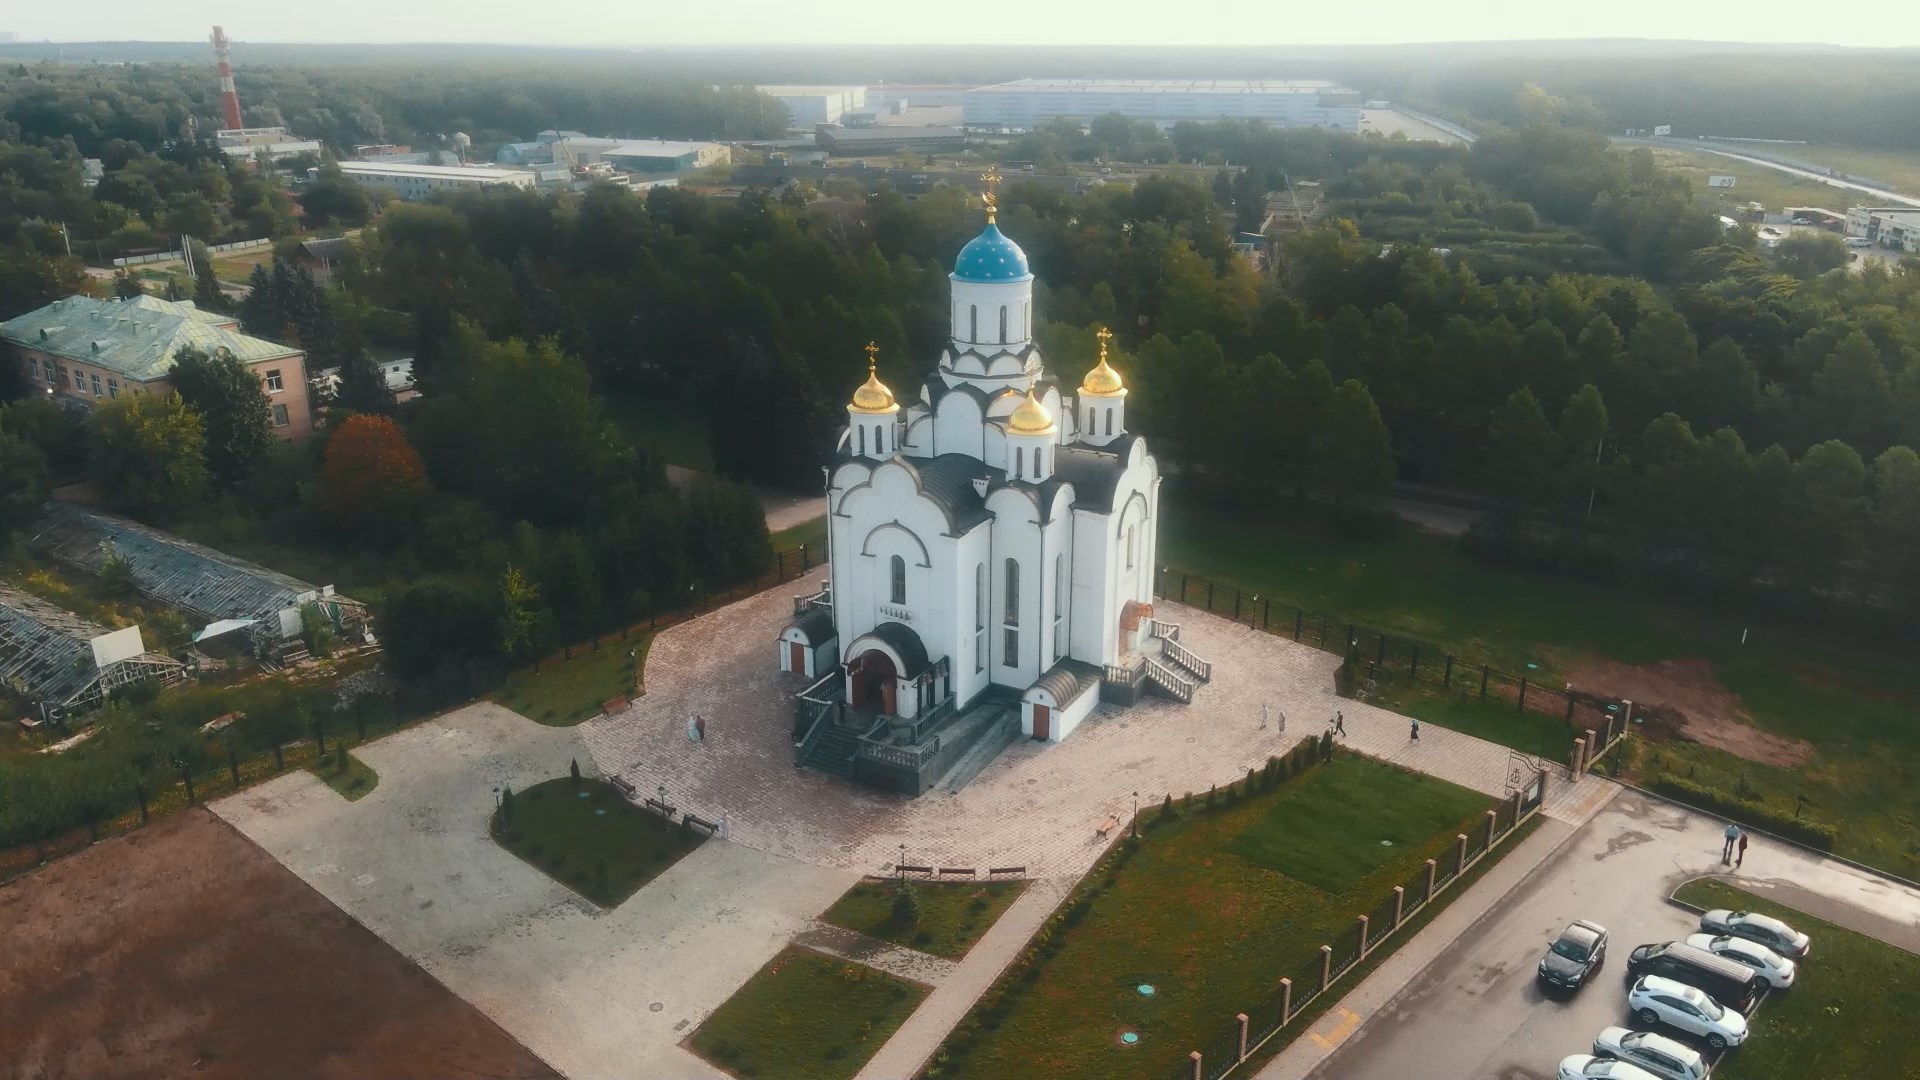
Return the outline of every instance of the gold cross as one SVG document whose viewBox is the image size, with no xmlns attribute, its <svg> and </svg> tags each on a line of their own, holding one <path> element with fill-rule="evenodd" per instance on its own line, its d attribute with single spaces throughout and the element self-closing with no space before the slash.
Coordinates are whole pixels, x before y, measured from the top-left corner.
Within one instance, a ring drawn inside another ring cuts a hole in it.
<svg viewBox="0 0 1920 1080">
<path fill-rule="evenodd" d="M 1106 362 L 1108 343 L 1112 335 L 1107 327 L 1101 326 L 1096 333 L 1096 338 L 1098 339 L 1099 357 L 1102 363 Z"/>
<path fill-rule="evenodd" d="M 876 371 L 878 348 L 876 342 L 870 341 L 865 348 L 869 358 L 869 367 L 870 375 Z"/>
<path fill-rule="evenodd" d="M 996 219 L 997 207 L 997 185 L 1002 182 L 1002 178 L 997 169 L 997 165 L 990 164 L 980 178 L 987 187 L 982 196 L 989 223 L 994 223 Z"/>
</svg>

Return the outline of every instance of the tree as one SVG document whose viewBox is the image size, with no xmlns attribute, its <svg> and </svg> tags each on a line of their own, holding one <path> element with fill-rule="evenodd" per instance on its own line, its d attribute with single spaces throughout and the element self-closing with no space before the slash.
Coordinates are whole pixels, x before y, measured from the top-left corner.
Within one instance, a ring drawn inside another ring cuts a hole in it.
<svg viewBox="0 0 1920 1080">
<path fill-rule="evenodd" d="M 1385 488 L 1392 481 L 1395 469 L 1390 435 L 1368 390 L 1357 380 L 1349 379 L 1334 391 L 1315 436 L 1313 486 L 1337 506 L 1344 506 L 1356 497 L 1371 494 Z"/>
<path fill-rule="evenodd" d="M 385 377 L 377 362 L 364 349 L 354 349 L 339 367 L 339 384 L 334 393 L 331 410 L 365 414 L 384 414 L 392 412 L 395 403 L 393 392 L 388 388 Z"/>
<path fill-rule="evenodd" d="M 1561 412 L 1558 428 L 1559 437 L 1569 454 L 1568 465 L 1571 481 L 1571 494 L 1586 492 L 1587 500 L 1583 505 L 1590 508 L 1598 482 L 1601 448 L 1609 428 L 1608 413 L 1600 391 L 1590 382 L 1575 392 Z"/>
<path fill-rule="evenodd" d="M 136 275 L 124 267 L 115 271 L 113 277 L 113 289 L 115 296 L 121 299 L 133 299 L 146 295 L 145 289 Z"/>
<path fill-rule="evenodd" d="M 431 579 L 407 582 L 389 592 L 379 617 L 386 663 L 401 677 L 423 676 L 477 662 L 484 664 L 500 659 L 496 630 L 499 614 L 497 599 L 490 590 L 465 582 Z"/>
<path fill-rule="evenodd" d="M 562 632 L 570 639 L 590 631 L 598 622 L 602 607 L 599 580 L 593 561 L 579 535 L 571 531 L 563 531 L 545 543 L 540 576 L 542 593 L 546 596 Z"/>
<path fill-rule="evenodd" d="M 50 483 L 46 459 L 37 446 L 0 428 L 0 544 L 12 533 L 32 521 L 49 495 Z"/>
<path fill-rule="evenodd" d="M 921 908 L 917 894 L 911 882 L 903 875 L 898 879 L 891 910 L 891 916 L 894 923 L 901 927 L 912 927 L 919 922 L 921 915 Z"/>
<path fill-rule="evenodd" d="M 1808 279 L 1847 265 L 1851 254 L 1839 236 L 1796 229 L 1775 248 L 1776 263 L 1781 270 L 1797 278 Z"/>
<path fill-rule="evenodd" d="M 543 640 L 546 615 L 538 588 L 516 567 L 509 565 L 501 576 L 498 589 L 501 612 L 498 623 L 499 652 L 512 661 L 524 660 Z"/>
<path fill-rule="evenodd" d="M 1875 459 L 1872 472 L 1872 498 L 1869 546 L 1877 565 L 1890 575 L 1896 594 L 1904 600 L 1910 612 L 1920 604 L 1920 546 L 1914 542 L 1920 535 L 1920 454 L 1905 446 L 1895 446 L 1883 452 Z"/>
<path fill-rule="evenodd" d="M 1853 447 L 1834 439 L 1810 448 L 1793 466 L 1787 501 L 1787 531 L 1783 548 L 1801 583 L 1815 587 L 1829 583 L 1861 535 L 1867 508 L 1865 464 Z"/>
<path fill-rule="evenodd" d="M 319 476 L 318 500 L 336 525 L 376 544 L 392 544 L 404 536 L 414 521 L 427 485 L 423 465 L 404 434 L 389 417 L 359 414 L 348 417 L 328 438 Z"/>
<path fill-rule="evenodd" d="M 246 363 L 224 349 L 211 353 L 189 345 L 177 352 L 169 380 L 183 401 L 203 417 L 206 460 L 215 487 L 228 490 L 253 474 L 267 450 L 275 441 L 269 404 L 258 375 Z"/>
<path fill-rule="evenodd" d="M 1559 465 L 1561 444 L 1530 388 L 1523 388 L 1511 394 L 1489 423 L 1486 472 L 1494 494 L 1509 506 L 1522 509 L 1538 507 L 1546 501 L 1550 485 Z"/>
<path fill-rule="evenodd" d="M 1892 408 L 1891 384 L 1877 348 L 1866 334 L 1856 330 L 1842 339 L 1813 379 L 1812 437 L 1839 438 L 1867 452 L 1877 452 L 1889 443 L 1896 421 Z"/>
<path fill-rule="evenodd" d="M 205 433 L 201 416 L 175 393 L 163 397 L 144 395 L 123 397 L 97 406 L 93 414 L 92 465 L 94 479 L 110 503 L 143 516 L 162 515 L 197 501 L 206 490 L 208 477 Z"/>
</svg>

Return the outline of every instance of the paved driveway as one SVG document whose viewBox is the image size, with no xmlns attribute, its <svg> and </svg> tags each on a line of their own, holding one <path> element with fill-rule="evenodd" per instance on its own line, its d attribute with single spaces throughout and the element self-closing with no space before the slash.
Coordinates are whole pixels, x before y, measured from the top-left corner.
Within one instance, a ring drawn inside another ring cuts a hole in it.
<svg viewBox="0 0 1920 1080">
<path fill-rule="evenodd" d="M 719 842 L 704 845 L 616 909 L 603 912 L 492 843 L 485 828 L 498 784 L 519 786 L 565 774 L 570 758 L 588 759 L 574 731 L 541 727 L 493 704 L 481 704 L 454 712 L 355 750 L 381 777 L 374 793 L 350 804 L 305 772 L 295 772 L 217 803 L 212 808 L 332 901 L 477 1007 L 541 1057 L 575 1080 L 623 1077 L 722 1077 L 676 1044 L 853 882 L 855 875 Z"/>
<path fill-rule="evenodd" d="M 1674 939 L 1698 929 L 1695 916 L 1662 900 L 1681 882 L 1721 870 L 1719 834 L 1724 822 L 1625 790 L 1480 920 L 1451 942 L 1396 995 L 1365 1015 L 1330 1055 L 1302 1038 L 1261 1074 L 1262 1080 L 1308 1076 L 1330 1080 L 1430 1080 L 1435 1077 L 1548 1078 L 1562 1056 L 1590 1051 L 1591 1039 L 1603 1026 L 1625 1023 L 1624 959 L 1637 944 Z M 1920 922 L 1920 896 L 1862 872 L 1761 838 L 1750 844 L 1740 884 L 1757 892 L 1779 891 L 1782 902 L 1823 909 L 1816 913 L 1896 941 Z M 1570 999 L 1547 999 L 1535 985 L 1534 968 L 1550 937 L 1576 917 L 1598 921 L 1612 931 L 1608 958 L 1596 981 Z M 1899 914 L 1895 920 L 1876 920 L 1861 912 L 1864 903 L 1883 904 Z"/>
</svg>

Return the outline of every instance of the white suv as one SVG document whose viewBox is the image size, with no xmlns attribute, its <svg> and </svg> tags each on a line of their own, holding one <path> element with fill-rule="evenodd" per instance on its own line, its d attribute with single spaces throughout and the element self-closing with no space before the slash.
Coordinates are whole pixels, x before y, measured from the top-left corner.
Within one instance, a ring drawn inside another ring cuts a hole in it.
<svg viewBox="0 0 1920 1080">
<path fill-rule="evenodd" d="M 1656 1075 L 1623 1061 L 1581 1054 L 1570 1056 L 1562 1060 L 1557 1069 L 1558 1080 L 1661 1080 Z"/>
<path fill-rule="evenodd" d="M 1647 1032 L 1631 1031 L 1623 1027 L 1611 1026 L 1602 1030 L 1593 1041 L 1593 1053 L 1604 1058 L 1616 1058 L 1630 1063 L 1665 1080 L 1704 1080 L 1708 1071 L 1706 1062 L 1698 1051 L 1663 1035 Z"/>
<path fill-rule="evenodd" d="M 1719 1049 L 1742 1044 L 1749 1034 L 1746 1018 L 1737 1011 L 1723 1006 L 1698 989 L 1664 977 L 1648 975 L 1636 981 L 1629 992 L 1628 1004 L 1635 1017 L 1647 1025 L 1663 1023 L 1685 1032 L 1703 1037 L 1712 1048 Z"/>
<path fill-rule="evenodd" d="M 1774 989 L 1784 989 L 1793 985 L 1797 970 L 1797 963 L 1781 956 L 1771 949 L 1757 942 L 1727 935 L 1702 934 L 1692 934 L 1684 940 L 1689 945 L 1750 967 Z"/>
</svg>

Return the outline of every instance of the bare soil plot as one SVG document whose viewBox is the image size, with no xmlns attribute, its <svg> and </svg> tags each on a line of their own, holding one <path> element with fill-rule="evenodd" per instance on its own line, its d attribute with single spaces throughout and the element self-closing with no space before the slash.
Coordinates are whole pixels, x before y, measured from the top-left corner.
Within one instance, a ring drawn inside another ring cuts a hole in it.
<svg viewBox="0 0 1920 1080">
<path fill-rule="evenodd" d="M 1751 761 L 1788 768 L 1800 766 L 1811 760 L 1815 748 L 1805 740 L 1773 734 L 1754 727 L 1741 699 L 1719 681 L 1710 662 L 1698 659 L 1669 660 L 1645 665 L 1628 665 L 1605 659 L 1588 659 L 1571 669 L 1568 676 L 1577 686 L 1600 685 L 1648 710 L 1645 733 L 1652 737 L 1678 738 L 1723 750 Z"/>
<path fill-rule="evenodd" d="M 7 927 L 7 959 L 0 976 L 0 1075 L 36 1080 L 166 1077 L 231 1078 L 545 1078 L 559 1075 L 485 1017 L 353 920 L 223 821 L 202 808 L 173 815 L 0 887 L 0 926 Z"/>
</svg>

